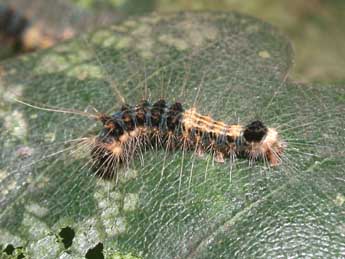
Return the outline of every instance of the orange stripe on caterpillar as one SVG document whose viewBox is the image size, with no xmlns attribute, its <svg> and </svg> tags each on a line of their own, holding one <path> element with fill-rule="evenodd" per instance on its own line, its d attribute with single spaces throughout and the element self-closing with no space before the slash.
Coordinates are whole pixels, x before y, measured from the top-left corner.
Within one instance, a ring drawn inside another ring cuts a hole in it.
<svg viewBox="0 0 345 259">
<path fill-rule="evenodd" d="M 240 137 L 241 133 L 244 129 L 242 125 L 228 125 L 222 122 L 213 120 L 212 118 L 208 116 L 204 116 L 198 113 L 197 113 L 195 108 L 191 108 L 191 109 L 186 110 L 183 115 L 183 119 L 182 123 L 186 129 L 190 129 L 194 128 L 198 129 L 202 131 L 214 133 L 214 134 L 219 135 L 223 134 L 228 136 L 231 137 L 236 138 Z"/>
</svg>

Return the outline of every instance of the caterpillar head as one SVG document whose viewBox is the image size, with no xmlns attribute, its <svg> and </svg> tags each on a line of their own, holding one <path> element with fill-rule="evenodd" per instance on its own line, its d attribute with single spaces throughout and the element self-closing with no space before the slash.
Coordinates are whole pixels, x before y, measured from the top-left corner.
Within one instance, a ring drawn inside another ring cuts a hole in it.
<svg viewBox="0 0 345 259">
<path fill-rule="evenodd" d="M 281 157 L 286 146 L 285 142 L 282 141 L 276 129 L 272 128 L 268 128 L 260 121 L 255 121 L 247 125 L 243 133 L 243 136 L 246 142 L 249 147 L 247 152 L 250 158 L 254 160 L 260 157 L 268 160 L 269 164 L 272 166 L 278 166 L 281 162 Z"/>
</svg>

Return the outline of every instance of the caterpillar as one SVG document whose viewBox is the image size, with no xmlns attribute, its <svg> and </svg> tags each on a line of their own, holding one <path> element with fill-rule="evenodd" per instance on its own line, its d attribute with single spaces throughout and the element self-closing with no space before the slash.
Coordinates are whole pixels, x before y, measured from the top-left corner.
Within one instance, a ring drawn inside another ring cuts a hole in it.
<svg viewBox="0 0 345 259">
<path fill-rule="evenodd" d="M 47 33 L 39 26 L 35 24 L 27 17 L 21 13 L 17 10 L 11 7 L 6 5 L 0 4 L 0 37 L 1 41 L 7 45 L 12 46 L 15 52 L 26 51 L 31 51 L 40 48 L 44 48 L 52 46 L 56 40 L 52 36 Z"/>
<path fill-rule="evenodd" d="M 119 111 L 109 115 L 102 113 L 95 114 L 79 111 L 62 109 L 58 110 L 51 108 L 40 107 L 15 99 L 18 102 L 32 108 L 48 111 L 74 114 L 95 119 L 103 124 L 97 135 L 82 139 L 82 143 L 86 144 L 91 157 L 93 170 L 96 176 L 106 179 L 113 179 L 117 174 L 118 169 L 125 166 L 129 166 L 130 162 L 145 151 L 152 148 L 174 151 L 179 150 L 192 151 L 198 156 L 202 156 L 207 153 L 211 154 L 216 162 L 223 163 L 228 159 L 232 162 L 237 158 L 247 158 L 251 162 L 262 160 L 272 168 L 281 164 L 284 150 L 287 146 L 286 142 L 281 138 L 276 129 L 265 126 L 260 120 L 256 120 L 246 125 L 234 124 L 227 124 L 221 121 L 217 121 L 208 116 L 199 114 L 195 108 L 185 109 L 180 102 L 169 104 L 163 98 L 154 103 L 144 99 L 137 105 L 123 104 Z"/>
<path fill-rule="evenodd" d="M 214 157 L 215 161 L 224 163 L 226 159 L 233 159 L 237 157 L 245 157 L 253 161 L 259 159 L 267 161 L 270 166 L 278 166 L 281 162 L 281 157 L 286 144 L 280 137 L 276 129 L 267 127 L 259 120 L 254 121 L 245 126 L 235 124 L 229 125 L 198 113 L 195 108 L 184 109 L 181 103 L 177 102 L 169 105 L 163 98 L 152 104 L 146 100 L 135 106 L 125 105 L 117 112 L 111 115 L 102 114 L 98 117 L 103 126 L 98 135 L 92 140 L 91 156 L 94 161 L 94 167 L 98 175 L 108 178 L 113 176 L 115 169 L 124 164 L 128 164 L 138 153 L 150 147 L 160 147 L 170 151 L 180 149 L 192 151 L 201 156 L 205 153 L 211 153 Z"/>
</svg>

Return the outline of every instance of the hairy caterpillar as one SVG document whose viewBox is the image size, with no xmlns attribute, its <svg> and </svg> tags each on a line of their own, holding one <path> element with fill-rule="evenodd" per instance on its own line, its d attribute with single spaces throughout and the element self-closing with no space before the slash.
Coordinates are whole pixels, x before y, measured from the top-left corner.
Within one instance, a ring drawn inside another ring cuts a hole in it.
<svg viewBox="0 0 345 259">
<path fill-rule="evenodd" d="M 99 173 L 105 176 L 110 176 L 113 168 L 118 166 L 119 164 L 128 162 L 138 151 L 142 146 L 160 146 L 167 150 L 173 150 L 181 148 L 189 150 L 194 150 L 199 156 L 206 152 L 213 154 L 216 162 L 224 162 L 224 159 L 239 156 L 248 157 L 251 161 L 260 158 L 268 161 L 271 166 L 277 166 L 280 162 L 280 157 L 283 151 L 285 145 L 278 135 L 277 131 L 272 128 L 268 128 L 260 121 L 255 121 L 245 126 L 239 125 L 229 125 L 222 122 L 216 121 L 209 117 L 198 114 L 194 108 L 186 110 L 182 107 L 182 104 L 177 102 L 169 106 L 163 98 L 152 105 L 146 100 L 135 106 L 124 105 L 119 112 L 117 112 L 110 116 L 101 114 L 100 119 L 104 127 L 94 141 L 91 154 L 96 163 L 97 167 L 102 169 Z"/>
<path fill-rule="evenodd" d="M 212 153 L 215 161 L 224 163 L 225 159 L 235 159 L 235 157 L 244 157 L 252 161 L 259 159 L 267 161 L 270 166 L 280 165 L 282 154 L 286 145 L 274 128 L 268 128 L 259 120 L 252 122 L 245 126 L 236 124 L 230 125 L 197 113 L 196 108 L 184 109 L 181 103 L 177 102 L 169 105 L 163 98 L 153 104 L 146 100 L 135 106 L 123 105 L 119 112 L 109 115 L 103 114 L 90 116 L 102 122 L 103 127 L 97 136 L 89 139 L 91 148 L 90 154 L 93 161 L 93 167 L 97 175 L 106 178 L 111 178 L 115 175 L 118 168 L 128 163 L 137 155 L 147 148 L 156 147 L 171 151 L 180 149 L 192 151 L 201 156 L 205 153 Z M 88 114 L 78 113 L 82 115 Z"/>
</svg>

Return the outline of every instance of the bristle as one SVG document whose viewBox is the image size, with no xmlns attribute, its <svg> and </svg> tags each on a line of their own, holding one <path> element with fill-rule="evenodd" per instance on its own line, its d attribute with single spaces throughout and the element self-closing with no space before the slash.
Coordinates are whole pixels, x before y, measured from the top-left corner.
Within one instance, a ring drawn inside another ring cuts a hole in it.
<svg viewBox="0 0 345 259">
<path fill-rule="evenodd" d="M 14 97 L 13 99 L 14 101 L 22 104 L 29 107 L 34 108 L 38 110 L 48 111 L 52 112 L 69 114 L 73 114 L 82 116 L 96 119 L 101 121 L 104 122 L 108 120 L 108 116 L 104 114 L 94 114 L 86 112 L 69 109 L 59 109 L 48 107 L 39 106 L 29 103 L 25 102 Z"/>
</svg>

